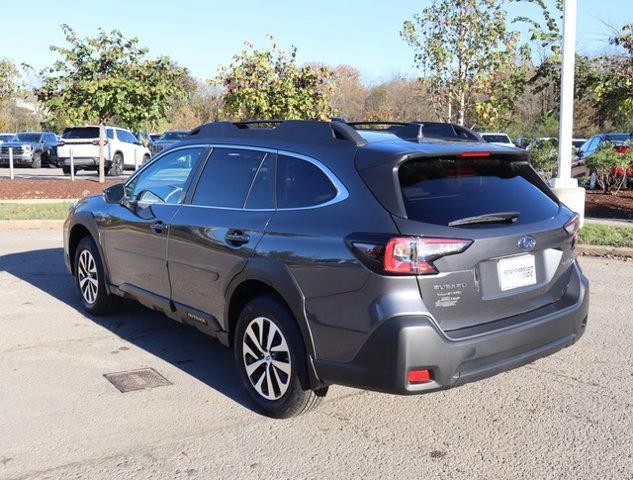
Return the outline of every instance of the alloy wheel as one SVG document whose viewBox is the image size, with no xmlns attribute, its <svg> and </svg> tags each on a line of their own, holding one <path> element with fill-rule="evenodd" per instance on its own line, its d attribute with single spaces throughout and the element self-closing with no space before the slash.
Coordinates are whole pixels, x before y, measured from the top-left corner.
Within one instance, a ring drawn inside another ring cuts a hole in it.
<svg viewBox="0 0 633 480">
<path fill-rule="evenodd" d="M 286 392 L 290 384 L 291 372 L 291 358 L 287 342 L 281 330 L 269 319 L 265 317 L 257 317 L 250 322 L 245 330 L 242 342 L 242 353 L 245 370 L 251 384 L 258 394 L 268 400 L 279 400 Z"/>
<path fill-rule="evenodd" d="M 97 298 L 98 290 L 99 286 L 98 281 L 98 275 L 96 263 L 94 258 L 90 251 L 86 249 L 81 252 L 78 263 L 77 276 L 81 293 L 83 298 L 90 305 L 94 304 Z"/>
</svg>

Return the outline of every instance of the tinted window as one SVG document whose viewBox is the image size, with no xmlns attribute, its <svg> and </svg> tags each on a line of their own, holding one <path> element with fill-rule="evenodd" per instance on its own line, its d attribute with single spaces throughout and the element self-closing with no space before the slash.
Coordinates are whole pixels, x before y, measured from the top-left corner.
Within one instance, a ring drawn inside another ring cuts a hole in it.
<svg viewBox="0 0 633 480">
<path fill-rule="evenodd" d="M 129 143 L 136 143 L 139 141 L 138 140 L 134 135 L 129 132 L 122 130 L 117 130 L 117 136 L 122 142 Z"/>
<path fill-rule="evenodd" d="M 260 166 L 255 178 L 250 188 L 245 206 L 245 208 L 254 209 L 270 209 L 275 208 L 274 173 L 274 156 L 268 154 Z"/>
<path fill-rule="evenodd" d="M 253 179 L 267 152 L 250 150 L 215 148 L 212 153 L 202 173 L 192 200 L 193 205 L 234 208 L 242 208 Z"/>
<path fill-rule="evenodd" d="M 506 135 L 484 134 L 483 133 L 482 137 L 486 142 L 491 143 L 510 143 L 510 139 Z"/>
<path fill-rule="evenodd" d="M 186 131 L 169 131 L 171 132 L 166 132 L 162 135 L 160 136 L 159 140 L 180 140 L 188 136 L 190 132 Z"/>
<path fill-rule="evenodd" d="M 106 129 L 106 135 L 108 139 L 114 139 L 114 130 L 110 129 Z"/>
<path fill-rule="evenodd" d="M 540 182 L 536 173 L 525 162 L 513 162 L 490 159 L 459 160 L 443 159 L 410 161 L 402 165 L 399 170 L 399 179 L 408 217 L 414 220 L 441 225 L 447 225 L 452 221 L 474 216 L 498 212 L 519 212 L 517 223 L 529 223 L 543 220 L 555 216 L 558 211 L 558 205 L 552 198 L 537 186 Z M 478 224 L 477 228 L 495 226 Z"/>
<path fill-rule="evenodd" d="M 148 203 L 157 203 L 176 204 L 181 202 L 185 194 L 184 189 L 188 179 L 197 164 L 204 149 L 200 148 L 190 148 L 171 152 L 157 159 L 130 181 L 126 186 L 126 192 L 130 200 Z"/>
<path fill-rule="evenodd" d="M 35 143 L 40 141 L 42 135 L 38 133 L 20 133 L 17 135 L 18 141 L 25 142 L 31 142 Z"/>
<path fill-rule="evenodd" d="M 336 188 L 322 170 L 311 162 L 290 156 L 279 155 L 277 167 L 277 200 L 279 208 L 297 208 L 313 206 L 322 204 L 334 198 L 337 193 Z"/>
<path fill-rule="evenodd" d="M 65 129 L 62 135 L 62 138 L 69 139 L 93 139 L 99 137 L 99 127 L 80 127 L 78 128 L 71 128 Z"/>
</svg>

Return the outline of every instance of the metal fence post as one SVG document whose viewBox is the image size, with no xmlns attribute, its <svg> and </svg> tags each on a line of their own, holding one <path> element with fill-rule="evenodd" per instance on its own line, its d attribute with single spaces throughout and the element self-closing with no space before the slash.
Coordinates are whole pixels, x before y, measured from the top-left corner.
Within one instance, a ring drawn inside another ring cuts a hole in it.
<svg viewBox="0 0 633 480">
<path fill-rule="evenodd" d="M 14 179 L 14 172 L 13 153 L 13 148 L 9 148 L 9 161 L 10 175 L 10 179 Z"/>
<path fill-rule="evenodd" d="M 70 169 L 71 181 L 74 181 L 75 174 L 74 161 L 74 153 L 72 147 L 70 150 Z"/>
</svg>

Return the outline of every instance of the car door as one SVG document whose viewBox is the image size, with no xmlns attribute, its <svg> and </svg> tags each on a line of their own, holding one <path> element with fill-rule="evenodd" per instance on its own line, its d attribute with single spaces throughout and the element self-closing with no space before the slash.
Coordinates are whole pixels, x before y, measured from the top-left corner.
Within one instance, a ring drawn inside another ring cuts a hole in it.
<svg viewBox="0 0 633 480">
<path fill-rule="evenodd" d="M 195 188 L 171 221 L 168 251 L 168 263 L 172 289 L 172 300 L 181 307 L 220 319 L 223 310 L 224 294 L 228 284 L 242 269 L 255 250 L 275 209 L 274 176 L 276 153 L 271 150 L 236 148 L 214 148 L 200 174 Z M 199 314 L 191 316 L 197 320 L 206 322 L 206 318 Z"/>
<path fill-rule="evenodd" d="M 102 222 L 105 240 L 105 251 L 110 281 L 124 290 L 132 290 L 137 293 L 148 292 L 166 299 L 170 297 L 170 287 L 167 270 L 167 241 L 171 220 L 181 204 L 197 166 L 207 151 L 206 147 L 192 146 L 179 149 L 166 154 L 147 167 L 141 170 L 126 183 L 126 197 L 120 205 L 114 205 Z"/>
</svg>

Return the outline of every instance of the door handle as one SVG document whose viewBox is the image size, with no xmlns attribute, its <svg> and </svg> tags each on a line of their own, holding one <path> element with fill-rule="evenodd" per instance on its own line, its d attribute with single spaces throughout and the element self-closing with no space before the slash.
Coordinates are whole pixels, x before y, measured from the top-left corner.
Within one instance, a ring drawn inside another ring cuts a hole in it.
<svg viewBox="0 0 633 480">
<path fill-rule="evenodd" d="M 250 240 L 250 236 L 239 230 L 229 230 L 225 236 L 225 240 L 230 243 L 240 245 L 248 243 Z"/>
<path fill-rule="evenodd" d="M 156 221 L 151 224 L 151 229 L 153 233 L 157 234 L 161 234 L 163 231 L 167 226 L 163 221 L 159 220 Z"/>
</svg>

